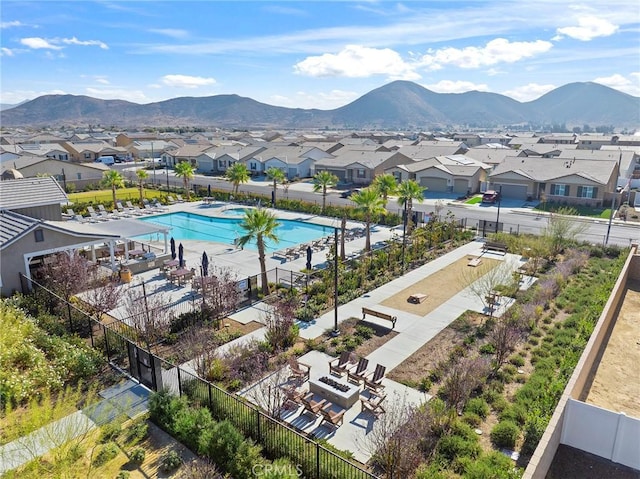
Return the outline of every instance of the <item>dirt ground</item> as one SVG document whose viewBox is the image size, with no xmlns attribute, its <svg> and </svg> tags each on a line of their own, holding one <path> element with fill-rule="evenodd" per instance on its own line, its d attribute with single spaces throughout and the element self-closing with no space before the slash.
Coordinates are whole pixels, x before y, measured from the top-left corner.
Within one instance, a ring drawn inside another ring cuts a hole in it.
<svg viewBox="0 0 640 479">
<path fill-rule="evenodd" d="M 468 266 L 469 260 L 477 257 L 469 255 L 440 270 L 383 301 L 382 305 L 420 316 L 424 316 L 448 300 L 463 289 L 469 284 L 498 265 L 501 261 L 482 257 L 480 265 L 476 267 Z M 409 302 L 408 298 L 412 295 L 419 293 L 426 294 L 427 298 L 423 302 L 416 304 Z"/>
<path fill-rule="evenodd" d="M 590 389 L 586 398 L 586 402 L 614 411 L 620 411 L 634 417 L 640 417 L 640 380 L 637 373 L 640 357 L 640 280 L 629 281 L 623 300 L 623 303 L 612 331 Z"/>
</svg>

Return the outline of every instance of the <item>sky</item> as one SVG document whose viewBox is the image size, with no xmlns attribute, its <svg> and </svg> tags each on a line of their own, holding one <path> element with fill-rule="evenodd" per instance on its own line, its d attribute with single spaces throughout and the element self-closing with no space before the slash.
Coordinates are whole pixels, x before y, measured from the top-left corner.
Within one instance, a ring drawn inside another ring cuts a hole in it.
<svg viewBox="0 0 640 479">
<path fill-rule="evenodd" d="M 574 82 L 596 82 L 640 98 L 640 5 L 637 0 L 401 1 L 251 1 L 25 1 L 2 0 L 0 7 L 0 104 L 14 104 L 46 94 L 73 94 L 145 104 L 172 98 L 235 94 L 272 105 L 301 108 L 333 109 L 347 104 L 374 89 L 396 80 L 409 80 L 437 93 L 460 93 L 473 90 L 498 93 L 522 102 L 534 100 L 550 90 Z"/>
</svg>

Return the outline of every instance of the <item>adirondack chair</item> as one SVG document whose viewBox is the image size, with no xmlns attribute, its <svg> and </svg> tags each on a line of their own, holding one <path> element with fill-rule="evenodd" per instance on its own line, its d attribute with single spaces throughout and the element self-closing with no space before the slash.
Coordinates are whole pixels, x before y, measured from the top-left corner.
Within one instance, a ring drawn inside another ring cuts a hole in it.
<svg viewBox="0 0 640 479">
<path fill-rule="evenodd" d="M 309 413 L 315 417 L 320 413 L 326 402 L 326 399 L 321 399 L 319 402 L 313 399 L 314 395 L 313 393 L 309 393 L 301 399 L 301 401 L 304 407 L 304 411 L 303 414 Z"/>
<path fill-rule="evenodd" d="M 337 429 L 343 422 L 344 416 L 346 410 L 342 409 L 336 412 L 336 411 L 331 410 L 332 403 L 328 402 L 320 411 L 322 418 L 321 424 L 327 422 L 332 426 Z"/>
<path fill-rule="evenodd" d="M 300 362 L 294 358 L 289 359 L 289 367 L 291 374 L 289 377 L 290 381 L 292 379 L 301 382 L 303 382 L 309 379 L 309 377 L 311 366 Z"/>
<path fill-rule="evenodd" d="M 335 374 L 341 377 L 348 372 L 349 368 L 352 364 L 352 354 L 348 351 L 343 351 L 339 357 L 329 361 L 330 374 Z"/>
<path fill-rule="evenodd" d="M 384 389 L 384 385 L 382 383 L 386 370 L 384 366 L 377 364 L 374 372 L 371 377 L 365 377 L 364 382 L 364 387 L 372 392 L 377 393 L 379 390 Z"/>
<path fill-rule="evenodd" d="M 364 381 L 367 375 L 371 373 L 367 370 L 368 364 L 368 359 L 364 358 L 360 358 L 359 362 L 355 370 L 347 372 L 348 376 L 348 381 L 353 383 L 359 384 Z"/>
<path fill-rule="evenodd" d="M 362 412 L 366 411 L 371 412 L 374 416 L 378 417 L 382 414 L 386 412 L 384 408 L 381 404 L 387 396 L 380 396 L 372 394 L 368 397 L 360 396 L 361 408 Z"/>
</svg>

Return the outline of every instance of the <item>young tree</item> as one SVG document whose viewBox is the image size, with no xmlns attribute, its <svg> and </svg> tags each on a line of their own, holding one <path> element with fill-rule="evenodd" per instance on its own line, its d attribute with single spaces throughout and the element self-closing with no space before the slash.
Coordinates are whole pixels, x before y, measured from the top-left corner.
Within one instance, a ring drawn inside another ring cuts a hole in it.
<svg viewBox="0 0 640 479">
<path fill-rule="evenodd" d="M 202 290 L 203 312 L 208 320 L 214 323 L 219 323 L 219 321 L 235 311 L 239 300 L 239 294 L 237 286 L 237 274 L 229 268 L 220 267 L 214 266 L 210 268 L 210 273 L 207 286 Z"/>
<path fill-rule="evenodd" d="M 148 172 L 143 168 L 141 168 L 136 170 L 136 176 L 138 180 L 139 194 L 139 201 L 141 206 L 143 204 L 144 196 L 144 184 L 145 180 L 147 180 L 149 176 Z"/>
<path fill-rule="evenodd" d="M 496 372 L 502 367 L 509 355 L 514 349 L 523 339 L 525 335 L 525 326 L 512 311 L 512 309 L 505 313 L 502 317 L 497 320 L 488 334 L 489 343 L 493 345 L 495 350 L 494 357 L 493 371 Z"/>
<path fill-rule="evenodd" d="M 267 330 L 265 334 L 265 339 L 275 353 L 282 351 L 293 345 L 297 336 L 297 328 L 293 326 L 295 322 L 295 313 L 297 306 L 294 297 L 283 299 L 279 299 L 273 302 L 269 311 L 266 313 L 264 318 Z"/>
<path fill-rule="evenodd" d="M 102 184 L 107 187 L 111 188 L 112 192 L 113 205 L 115 209 L 117 200 L 116 193 L 116 189 L 124 187 L 124 180 L 121 174 L 116 170 L 109 170 L 103 173 Z"/>
<path fill-rule="evenodd" d="M 232 183 L 234 187 L 233 191 L 234 195 L 238 195 L 239 185 L 247 182 L 249 181 L 250 174 L 246 166 L 242 163 L 236 162 L 226 170 L 225 175 L 226 179 Z"/>
<path fill-rule="evenodd" d="M 370 251 L 371 247 L 370 232 L 372 220 L 385 212 L 384 201 L 379 195 L 378 191 L 372 188 L 366 188 L 355 194 L 351 198 L 355 204 L 357 210 L 363 213 L 365 221 L 366 242 L 365 247 L 366 251 Z"/>
<path fill-rule="evenodd" d="M 53 261 L 48 262 L 44 268 L 45 285 L 49 287 L 64 300 L 68 303 L 72 296 L 84 290 L 89 282 L 91 275 L 91 266 L 88 261 L 75 250 L 72 250 L 64 252 L 56 253 Z"/>
<path fill-rule="evenodd" d="M 561 208 L 550 215 L 547 227 L 543 233 L 550 239 L 551 245 L 551 251 L 554 256 L 560 253 L 569 244 L 576 241 L 578 235 L 582 234 L 588 227 L 588 223 L 576 220 L 577 212 L 574 208 Z"/>
<path fill-rule="evenodd" d="M 246 394 L 253 403 L 257 405 L 270 416 L 278 419 L 287 401 L 287 387 L 294 388 L 293 384 L 289 385 L 288 380 L 289 373 L 288 369 L 285 365 L 256 383 Z"/>
<path fill-rule="evenodd" d="M 176 164 L 175 169 L 175 176 L 183 179 L 183 184 L 187 197 L 187 201 L 191 200 L 190 199 L 190 191 L 189 184 L 190 180 L 194 178 L 194 169 L 189 161 L 183 161 Z"/>
<path fill-rule="evenodd" d="M 273 207 L 276 203 L 277 184 L 282 184 L 286 182 L 286 175 L 280 168 L 270 167 L 266 172 L 267 177 L 273 182 Z"/>
<path fill-rule="evenodd" d="M 470 291 L 480 299 L 488 312 L 491 319 L 499 302 L 500 298 L 497 292 L 500 286 L 505 286 L 510 284 L 513 280 L 512 272 L 517 269 L 513 261 L 502 261 L 499 265 L 494 267 L 485 263 L 480 264 L 477 268 L 469 268 L 462 270 L 461 282 L 468 287 Z"/>
<path fill-rule="evenodd" d="M 462 411 L 473 390 L 483 384 L 491 371 L 489 360 L 480 356 L 475 357 L 460 357 L 449 369 L 446 378 L 444 379 L 441 391 L 448 406 L 458 412 Z"/>
<path fill-rule="evenodd" d="M 327 189 L 330 187 L 335 187 L 339 181 L 338 177 L 334 174 L 327 171 L 319 171 L 313 178 L 313 192 L 322 192 L 323 199 L 322 206 L 322 212 L 324 213 L 326 207 L 326 203 Z"/>
<path fill-rule="evenodd" d="M 388 196 L 395 194 L 397 189 L 398 185 L 396 178 L 391 174 L 383 174 L 375 177 L 372 183 L 372 187 L 381 195 L 383 200 L 383 204 L 385 208 L 388 202 Z"/>
<path fill-rule="evenodd" d="M 269 287 L 266 269 L 266 246 L 265 241 L 269 240 L 276 243 L 280 241 L 275 229 L 280 225 L 275 216 L 268 211 L 261 208 L 247 210 L 240 226 L 246 233 L 237 239 L 237 245 L 242 247 L 251 241 L 257 242 L 262 281 L 262 290 L 265 295 L 269 295 Z"/>
<path fill-rule="evenodd" d="M 424 199 L 424 192 L 428 188 L 420 186 L 415 180 L 405 180 L 398 185 L 397 188 L 396 193 L 398 197 L 398 204 L 404 208 L 406 212 L 406 216 L 405 220 L 407 225 L 407 234 L 410 234 L 412 227 L 412 222 L 411 220 L 412 216 L 413 202 L 416 201 L 422 203 Z"/>
<path fill-rule="evenodd" d="M 170 311 L 166 304 L 170 303 L 163 293 L 157 292 L 151 294 L 147 294 L 145 283 L 130 285 L 125 296 L 124 310 L 127 317 L 122 320 L 136 329 L 141 339 L 146 343 L 148 351 L 152 351 L 152 346 L 156 344 L 166 333 L 169 329 L 170 319 Z"/>
</svg>

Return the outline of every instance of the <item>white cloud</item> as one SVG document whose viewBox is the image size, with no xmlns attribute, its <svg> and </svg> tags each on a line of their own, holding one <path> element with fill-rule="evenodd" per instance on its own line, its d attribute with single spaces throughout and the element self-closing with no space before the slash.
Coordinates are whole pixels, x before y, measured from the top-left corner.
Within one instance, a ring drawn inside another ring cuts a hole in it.
<svg viewBox="0 0 640 479">
<path fill-rule="evenodd" d="M 504 95 L 521 102 L 528 102 L 536 99 L 548 92 L 556 88 L 556 85 L 549 84 L 543 85 L 533 83 L 532 83 L 501 92 Z"/>
<path fill-rule="evenodd" d="M 3 56 L 14 56 L 14 51 L 8 48 L 4 47 L 3 46 L 0 50 L 0 55 Z"/>
<path fill-rule="evenodd" d="M 216 80 L 213 78 L 208 78 L 195 76 L 181 75 L 165 75 L 162 79 L 162 83 L 167 86 L 183 88 L 197 88 L 203 86 L 215 84 Z"/>
<path fill-rule="evenodd" d="M 640 96 L 640 81 L 639 83 L 640 72 L 635 72 L 630 75 L 634 79 L 632 80 L 627 78 L 619 74 L 615 74 L 608 77 L 600 77 L 593 80 L 595 82 L 618 90 L 634 96 Z"/>
<path fill-rule="evenodd" d="M 552 43 L 540 40 L 529 42 L 511 42 L 507 39 L 497 38 L 489 42 L 483 47 L 466 47 L 462 49 L 449 47 L 438 50 L 431 50 L 419 60 L 421 65 L 431 70 L 442 68 L 443 65 L 452 65 L 462 68 L 477 68 L 504 63 L 511 63 L 546 52 L 552 48 Z"/>
<path fill-rule="evenodd" d="M 443 80 L 434 84 L 422 85 L 426 88 L 437 93 L 461 93 L 471 91 L 489 91 L 487 84 L 477 84 L 467 81 L 459 81 Z"/>
<path fill-rule="evenodd" d="M 609 36 L 613 34 L 618 30 L 618 26 L 611 23 L 604 19 L 593 16 L 586 16 L 578 19 L 578 26 L 573 26 L 558 28 L 557 33 L 582 41 L 589 41 L 597 37 Z"/>
<path fill-rule="evenodd" d="M 379 74 L 386 75 L 393 79 L 417 80 L 421 76 L 415 72 L 413 66 L 405 62 L 397 52 L 388 48 L 378 49 L 355 45 L 349 45 L 337 54 L 326 53 L 322 55 L 308 57 L 294 66 L 294 73 L 314 77 L 338 77 L 361 78 Z"/>
<path fill-rule="evenodd" d="M 96 40 L 89 40 L 83 41 L 79 40 L 75 37 L 70 38 L 64 38 L 60 40 L 62 43 L 70 45 L 91 46 L 98 46 L 102 49 L 108 49 L 109 47 L 103 42 Z"/>
<path fill-rule="evenodd" d="M 7 22 L 0 22 L 0 28 L 2 29 L 16 27 L 24 26 L 24 24 L 22 22 L 18 21 L 9 21 Z"/>
<path fill-rule="evenodd" d="M 44 49 L 59 50 L 63 48 L 61 46 L 55 45 L 51 43 L 47 40 L 39 37 L 30 37 L 28 38 L 22 38 L 20 41 L 21 44 L 33 49 Z"/>
<path fill-rule="evenodd" d="M 168 28 L 164 29 L 149 29 L 148 31 L 152 33 L 156 33 L 167 36 L 173 38 L 179 39 L 180 38 L 185 38 L 189 35 L 186 30 L 178 29 L 171 29 Z"/>
<path fill-rule="evenodd" d="M 150 101 L 143 91 L 126 89 L 114 89 L 86 88 L 85 94 L 92 97 L 103 99 L 113 99 L 124 100 L 137 103 L 146 103 Z"/>
</svg>

